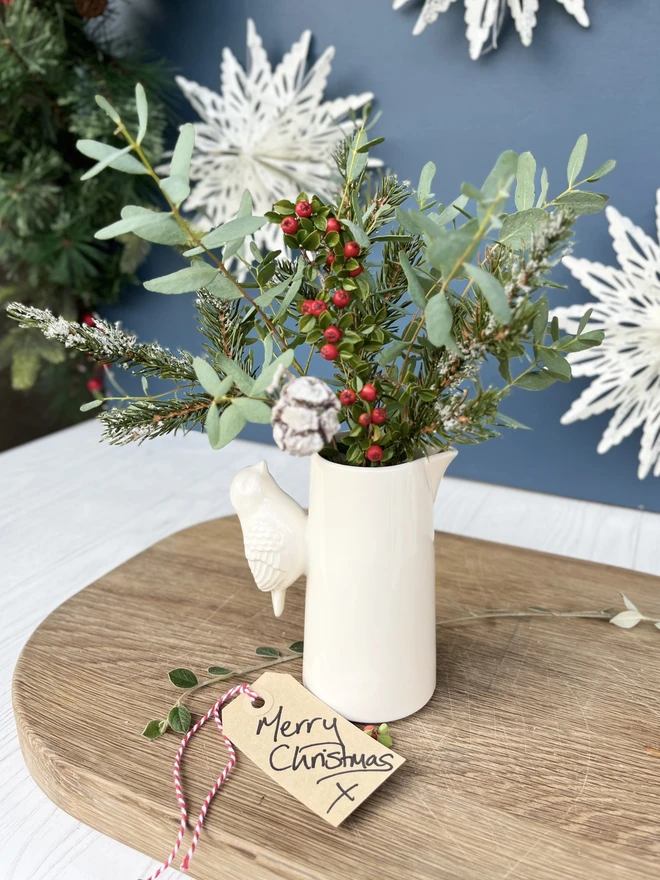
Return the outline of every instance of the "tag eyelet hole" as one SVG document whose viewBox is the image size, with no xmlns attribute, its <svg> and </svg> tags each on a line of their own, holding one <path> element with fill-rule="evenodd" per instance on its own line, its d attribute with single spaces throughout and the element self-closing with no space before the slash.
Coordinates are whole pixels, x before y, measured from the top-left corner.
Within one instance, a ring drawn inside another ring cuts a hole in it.
<svg viewBox="0 0 660 880">
<path fill-rule="evenodd" d="M 265 702 L 263 698 L 259 697 L 252 701 L 251 700 L 251 704 L 253 708 L 258 709 L 263 708 L 265 704 Z"/>
</svg>

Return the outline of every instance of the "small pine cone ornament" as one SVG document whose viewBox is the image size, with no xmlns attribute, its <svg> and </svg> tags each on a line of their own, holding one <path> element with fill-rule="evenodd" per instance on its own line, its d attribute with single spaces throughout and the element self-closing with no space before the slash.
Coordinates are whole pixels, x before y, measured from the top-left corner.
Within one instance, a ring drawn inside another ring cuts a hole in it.
<svg viewBox="0 0 660 880">
<path fill-rule="evenodd" d="M 76 10 L 81 17 L 91 19 L 103 15 L 106 10 L 108 4 L 108 0 L 76 0 L 75 4 Z"/>
<path fill-rule="evenodd" d="M 337 414 L 340 409 L 340 404 L 335 394 L 326 383 L 319 379 L 307 375 L 289 381 L 282 390 L 280 397 L 272 411 L 273 436 L 279 448 L 295 456 L 307 456 L 320 451 L 324 445 L 330 442 L 339 429 Z"/>
</svg>

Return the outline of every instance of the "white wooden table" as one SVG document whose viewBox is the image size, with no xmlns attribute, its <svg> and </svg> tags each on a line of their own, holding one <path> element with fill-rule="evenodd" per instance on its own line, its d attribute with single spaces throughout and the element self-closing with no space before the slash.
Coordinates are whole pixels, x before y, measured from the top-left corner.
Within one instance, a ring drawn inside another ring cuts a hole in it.
<svg viewBox="0 0 660 880">
<path fill-rule="evenodd" d="M 0 546 L 3 571 L 0 590 L 0 792 L 0 880 L 129 880 L 147 876 L 155 865 L 148 858 L 85 827 L 52 805 L 30 779 L 20 754 L 11 713 L 10 694 L 12 671 L 23 644 L 42 619 L 76 591 L 160 539 L 184 527 L 231 512 L 228 494 L 230 480 L 239 468 L 265 457 L 276 480 L 302 504 L 307 500 L 307 462 L 286 456 L 274 447 L 237 441 L 221 452 L 212 452 L 203 436 L 196 434 L 116 449 L 99 443 L 99 425 L 91 421 L 0 455 Z M 660 574 L 660 514 L 618 508 L 448 478 L 441 485 L 435 519 L 437 529 Z M 604 606 L 616 598 L 603 596 Z"/>
</svg>

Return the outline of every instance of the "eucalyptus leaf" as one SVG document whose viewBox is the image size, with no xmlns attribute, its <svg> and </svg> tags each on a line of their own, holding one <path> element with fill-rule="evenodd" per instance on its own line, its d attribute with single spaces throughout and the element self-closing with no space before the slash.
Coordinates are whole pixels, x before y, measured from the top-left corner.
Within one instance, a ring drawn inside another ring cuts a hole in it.
<svg viewBox="0 0 660 880">
<path fill-rule="evenodd" d="M 252 391 L 254 383 L 254 379 L 247 374 L 236 361 L 232 360 L 223 353 L 218 352 L 215 359 L 218 367 L 224 372 L 226 376 L 231 377 L 236 386 L 245 394 L 249 395 Z"/>
<path fill-rule="evenodd" d="M 342 225 L 348 228 L 351 232 L 355 241 L 359 244 L 361 249 L 368 249 L 371 243 L 367 234 L 359 225 L 352 221 L 342 218 L 340 221 Z"/>
<path fill-rule="evenodd" d="M 192 718 L 188 709 L 183 706 L 174 706 L 171 710 L 168 716 L 168 722 L 171 728 L 176 732 L 182 734 L 187 733 L 191 726 L 192 722 Z"/>
<path fill-rule="evenodd" d="M 408 282 L 408 292 L 413 303 L 420 309 L 425 309 L 427 304 L 426 293 L 407 256 L 406 252 L 402 250 L 399 253 L 399 261 Z"/>
<path fill-rule="evenodd" d="M 119 115 L 115 108 L 101 95 L 96 95 L 95 100 L 97 104 L 115 123 L 119 124 L 121 120 Z"/>
<path fill-rule="evenodd" d="M 481 189 L 484 198 L 493 201 L 507 197 L 511 186 L 516 176 L 518 164 L 518 155 L 513 151 L 505 151 L 498 158 L 494 167 L 486 179 Z"/>
<path fill-rule="evenodd" d="M 515 204 L 518 211 L 522 211 L 534 207 L 535 190 L 536 161 L 530 152 L 524 152 L 518 157 L 517 170 L 517 180 L 515 196 Z"/>
<path fill-rule="evenodd" d="M 139 211 L 134 212 L 130 212 L 125 215 L 126 207 L 122 213 L 122 219 L 101 229 L 96 232 L 94 237 L 99 240 L 106 240 L 130 232 L 137 232 L 141 227 L 156 226 L 164 223 L 171 218 L 171 214 L 155 212 L 144 208 Z M 137 208 L 138 206 L 128 206 Z"/>
<path fill-rule="evenodd" d="M 567 178 L 569 186 L 571 187 L 582 169 L 586 155 L 588 144 L 588 138 L 586 134 L 582 134 L 578 139 L 570 155 L 567 168 Z"/>
<path fill-rule="evenodd" d="M 637 607 L 625 594 L 621 593 L 622 599 L 626 608 L 631 611 L 639 613 L 639 609 Z"/>
<path fill-rule="evenodd" d="M 558 352 L 552 349 L 544 348 L 540 348 L 540 355 L 546 367 L 553 376 L 561 381 L 569 381 L 571 377 L 571 367 L 567 360 Z"/>
<path fill-rule="evenodd" d="M 515 385 L 525 390 L 534 391 L 544 390 L 555 382 L 555 378 L 548 372 L 544 370 L 540 370 L 522 375 L 514 381 Z"/>
<path fill-rule="evenodd" d="M 241 219 L 252 216 L 253 210 L 253 201 L 251 193 L 246 188 L 242 195 L 236 219 Z M 237 253 L 241 246 L 244 239 L 242 236 L 227 243 L 223 253 L 223 260 L 226 262 Z"/>
<path fill-rule="evenodd" d="M 195 142 L 195 129 L 193 123 L 186 123 L 179 128 L 180 133 L 172 157 L 170 165 L 170 176 L 160 181 L 160 186 L 174 204 L 178 206 L 190 195 L 190 187 L 189 183 L 191 159 Z"/>
<path fill-rule="evenodd" d="M 87 180 L 95 176 L 107 167 L 113 164 L 114 157 L 110 155 L 100 161 L 81 176 L 80 180 L 83 181 Z M 130 145 L 125 148 L 118 151 L 118 158 L 125 157 L 130 151 L 132 148 Z"/>
<path fill-rule="evenodd" d="M 251 396 L 258 396 L 264 393 L 273 380 L 274 376 L 280 365 L 288 368 L 294 360 L 294 349 L 287 349 L 280 355 L 268 366 L 263 368 L 260 374 L 254 381 L 251 392 Z"/>
<path fill-rule="evenodd" d="M 135 89 L 136 108 L 139 127 L 136 140 L 139 145 L 146 135 L 148 123 L 148 104 L 145 90 L 141 83 L 137 83 Z"/>
<path fill-rule="evenodd" d="M 448 206 L 442 210 L 439 214 L 435 216 L 435 221 L 439 226 L 444 226 L 456 219 L 461 212 L 460 209 L 464 208 L 467 204 L 470 198 L 464 195 L 461 195 Z"/>
<path fill-rule="evenodd" d="M 385 366 L 394 361 L 409 347 L 409 343 L 397 340 L 385 346 L 380 353 L 378 359 L 379 366 Z"/>
<path fill-rule="evenodd" d="M 149 291 L 167 294 L 179 294 L 196 291 L 201 288 L 208 287 L 218 274 L 218 270 L 209 264 L 197 261 L 190 266 L 168 275 L 145 281 L 143 285 Z"/>
<path fill-rule="evenodd" d="M 538 229 L 539 225 L 545 218 L 545 211 L 536 207 L 507 216 L 503 222 L 499 235 L 500 242 L 515 250 L 522 250 L 530 246 L 533 233 Z"/>
<path fill-rule="evenodd" d="M 543 208 L 546 203 L 546 199 L 549 187 L 549 181 L 547 169 L 544 167 L 541 174 L 541 188 L 539 196 L 536 205 L 537 208 Z"/>
<path fill-rule="evenodd" d="M 132 174 L 147 174 L 147 170 L 138 159 L 130 154 L 131 147 L 119 149 L 98 141 L 86 139 L 77 140 L 76 147 L 82 154 L 99 162 L 110 159 L 104 167 L 108 166 L 116 170 Z M 97 172 L 103 169 L 99 168 Z"/>
<path fill-rule="evenodd" d="M 188 689 L 197 685 L 198 681 L 197 677 L 192 671 L 185 668 L 177 668 L 170 671 L 168 674 L 169 679 L 174 686 L 181 689 Z"/>
<path fill-rule="evenodd" d="M 609 622 L 621 628 L 628 629 L 632 628 L 639 624 L 643 619 L 643 615 L 638 610 L 627 610 L 619 613 L 612 618 L 611 618 Z"/>
<path fill-rule="evenodd" d="M 288 309 L 298 293 L 302 284 L 303 278 L 303 273 L 305 266 L 303 260 L 299 258 L 296 269 L 288 291 L 284 297 L 276 314 L 274 320 L 275 323 L 279 323 L 285 319 L 288 314 Z"/>
<path fill-rule="evenodd" d="M 445 347 L 458 354 L 458 348 L 451 334 L 453 319 L 453 313 L 444 293 L 437 293 L 428 300 L 425 311 L 425 319 L 428 337 L 432 344 L 437 347 Z"/>
<path fill-rule="evenodd" d="M 617 164 L 615 160 L 608 160 L 590 175 L 586 178 L 587 182 L 596 182 L 611 172 L 615 168 Z"/>
<path fill-rule="evenodd" d="M 431 160 L 424 165 L 420 175 L 417 191 L 418 201 L 421 207 L 432 200 L 434 195 L 431 191 L 432 183 L 436 173 L 436 166 Z"/>
<path fill-rule="evenodd" d="M 276 658 L 280 656 L 279 650 L 273 647 L 267 647 L 263 646 L 261 647 L 257 647 L 255 652 L 257 656 Z"/>
<path fill-rule="evenodd" d="M 473 281 L 487 301 L 495 317 L 500 323 L 507 324 L 511 318 L 511 311 L 505 289 L 499 281 L 489 272 L 481 267 L 466 262 L 463 266 L 465 272 Z"/>
<path fill-rule="evenodd" d="M 454 229 L 439 229 L 435 239 L 427 248 L 427 258 L 431 265 L 440 270 L 445 279 L 451 279 L 463 262 L 468 261 L 473 257 L 481 241 L 479 220 L 473 219 Z"/>
<path fill-rule="evenodd" d="M 579 323 L 577 331 L 577 336 L 579 336 L 585 329 L 590 319 L 593 312 L 593 308 L 590 308 L 582 317 Z"/>
<path fill-rule="evenodd" d="M 583 215 L 597 213 L 604 209 L 609 198 L 602 194 L 577 190 L 573 190 L 557 199 L 558 206 L 567 207 L 576 214 Z"/>
<path fill-rule="evenodd" d="M 218 445 L 215 448 L 219 449 L 225 446 L 241 433 L 247 422 L 244 417 L 237 408 L 230 404 L 225 408 L 220 417 Z"/>
<path fill-rule="evenodd" d="M 219 377 L 212 365 L 205 360 L 196 356 L 193 360 L 193 368 L 200 383 L 206 392 L 216 398 L 223 398 L 233 385 L 233 380 L 229 377 L 222 379 Z"/>
<path fill-rule="evenodd" d="M 213 449 L 217 448 L 220 441 L 220 416 L 217 404 L 213 401 L 208 409 L 205 421 L 205 428 L 209 443 Z"/>
<path fill-rule="evenodd" d="M 270 406 L 263 401 L 252 399 L 247 397 L 235 397 L 232 402 L 233 408 L 238 410 L 247 422 L 262 424 L 269 424 L 271 420 L 272 411 Z"/>
<path fill-rule="evenodd" d="M 171 213 L 159 214 L 142 207 L 130 205 L 123 208 L 121 212 L 122 218 L 143 217 L 145 222 L 134 230 L 135 234 L 147 241 L 160 244 L 171 245 L 181 245 L 187 243 L 188 239 L 187 233 L 179 224 Z"/>
<path fill-rule="evenodd" d="M 201 240 L 206 248 L 211 249 L 239 239 L 243 239 L 248 236 L 253 234 L 267 222 L 266 218 L 261 216 L 253 216 L 249 217 L 243 217 L 234 219 L 211 231 Z"/>
<path fill-rule="evenodd" d="M 221 272 L 217 272 L 211 283 L 205 286 L 206 290 L 212 295 L 219 299 L 230 300 L 242 299 L 243 295 L 242 291 L 236 285 L 231 278 Z"/>
<path fill-rule="evenodd" d="M 89 401 L 83 404 L 79 408 L 81 412 L 85 412 L 91 410 L 100 406 L 103 404 L 103 400 L 99 399 L 94 399 L 96 400 Z"/>
<path fill-rule="evenodd" d="M 168 722 L 164 720 L 151 720 L 145 727 L 142 733 L 142 736 L 151 740 L 155 740 L 164 734 L 168 728 Z"/>
</svg>

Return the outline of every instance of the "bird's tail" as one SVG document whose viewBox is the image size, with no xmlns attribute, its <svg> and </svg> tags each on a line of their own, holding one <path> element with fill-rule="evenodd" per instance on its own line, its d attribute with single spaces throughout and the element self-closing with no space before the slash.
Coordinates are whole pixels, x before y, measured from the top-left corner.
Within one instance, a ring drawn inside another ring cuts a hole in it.
<svg viewBox="0 0 660 880">
<path fill-rule="evenodd" d="M 280 617 L 284 610 L 286 589 L 284 588 L 271 590 L 271 595 L 274 614 L 276 617 Z"/>
</svg>

